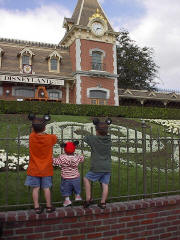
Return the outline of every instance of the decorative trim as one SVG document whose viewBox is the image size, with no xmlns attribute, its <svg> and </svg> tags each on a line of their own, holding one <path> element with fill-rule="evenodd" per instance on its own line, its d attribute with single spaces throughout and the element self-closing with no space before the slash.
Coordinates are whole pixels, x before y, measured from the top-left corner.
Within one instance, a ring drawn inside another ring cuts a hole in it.
<svg viewBox="0 0 180 240">
<path fill-rule="evenodd" d="M 116 44 L 114 44 L 113 47 L 113 64 L 114 70 L 114 74 L 117 74 L 117 57 Z"/>
<path fill-rule="evenodd" d="M 49 43 L 37 42 L 29 41 L 14 39 L 0 38 L 0 42 L 13 43 L 17 44 L 22 45 L 22 44 L 32 46 L 44 47 L 51 48 L 55 48 L 63 50 L 67 49 L 66 50 L 70 49 L 69 48 L 69 47 L 62 45 L 58 45 Z"/>
<path fill-rule="evenodd" d="M 81 70 L 81 40 L 80 39 L 76 39 L 76 71 L 79 70 Z"/>
<path fill-rule="evenodd" d="M 94 13 L 90 18 L 89 16 L 89 20 L 90 22 L 96 19 L 100 19 L 102 21 L 106 24 L 107 24 L 107 21 L 100 12 L 100 11 L 97 7 L 96 12 L 97 13 Z"/>
<path fill-rule="evenodd" d="M 67 81 L 66 86 L 66 103 L 69 103 L 69 83 Z"/>
<path fill-rule="evenodd" d="M 90 91 L 96 90 L 103 91 L 107 93 L 107 95 L 106 99 L 109 99 L 110 97 L 110 90 L 104 88 L 98 87 L 94 87 L 92 88 L 88 88 L 87 91 L 87 97 L 90 98 Z"/>
<path fill-rule="evenodd" d="M 114 78 L 114 98 L 115 106 L 119 106 L 119 102 L 118 89 L 118 79 L 116 78 Z"/>
<path fill-rule="evenodd" d="M 80 21 L 80 20 L 82 12 L 82 11 L 84 4 L 84 0 L 83 0 L 81 4 L 81 6 L 78 18 L 77 23 L 78 26 Z"/>
<path fill-rule="evenodd" d="M 78 74 L 76 77 L 76 104 L 81 104 L 81 76 Z"/>
<path fill-rule="evenodd" d="M 93 52 L 97 52 L 97 51 L 102 53 L 103 57 L 107 56 L 106 55 L 105 51 L 98 48 L 93 48 L 95 49 L 91 49 L 89 50 L 89 54 L 91 57 Z"/>
<path fill-rule="evenodd" d="M 108 72 L 102 71 L 91 70 L 89 71 L 77 71 L 72 75 L 74 76 L 78 74 L 79 75 L 90 76 L 94 77 L 113 78 L 117 78 L 118 76 L 119 75 L 112 74 Z"/>
<path fill-rule="evenodd" d="M 25 55 L 28 54 L 32 57 L 36 55 L 27 47 L 25 47 L 25 48 L 21 50 L 18 54 L 18 56 L 21 56 L 25 54 Z"/>
</svg>

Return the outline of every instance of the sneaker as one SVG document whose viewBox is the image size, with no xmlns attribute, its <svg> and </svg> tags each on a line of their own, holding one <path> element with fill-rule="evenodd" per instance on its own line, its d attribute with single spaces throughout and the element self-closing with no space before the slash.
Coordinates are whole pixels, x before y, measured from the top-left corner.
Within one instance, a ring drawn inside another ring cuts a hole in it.
<svg viewBox="0 0 180 240">
<path fill-rule="evenodd" d="M 82 201 L 82 199 L 80 195 L 78 195 L 75 197 L 75 201 Z"/>
<path fill-rule="evenodd" d="M 63 204 L 64 208 L 65 207 L 71 206 L 72 202 L 69 200 L 65 200 Z"/>
</svg>

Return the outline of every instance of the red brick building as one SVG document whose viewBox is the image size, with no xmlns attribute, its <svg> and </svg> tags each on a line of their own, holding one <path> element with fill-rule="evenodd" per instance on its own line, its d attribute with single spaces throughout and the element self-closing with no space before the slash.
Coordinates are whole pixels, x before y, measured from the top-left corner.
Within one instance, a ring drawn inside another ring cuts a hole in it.
<svg viewBox="0 0 180 240">
<path fill-rule="evenodd" d="M 35 42 L 15 40 L 11 39 L 0 39 L 0 99 L 9 100 L 15 100 L 19 101 L 40 99 L 41 100 L 56 100 L 64 103 L 87 104 L 96 104 L 119 105 L 118 95 L 117 72 L 116 47 L 116 38 L 119 34 L 113 30 L 103 10 L 97 0 L 78 0 L 76 7 L 71 18 L 65 18 L 63 26 L 66 30 L 65 35 L 58 45 Z"/>
</svg>

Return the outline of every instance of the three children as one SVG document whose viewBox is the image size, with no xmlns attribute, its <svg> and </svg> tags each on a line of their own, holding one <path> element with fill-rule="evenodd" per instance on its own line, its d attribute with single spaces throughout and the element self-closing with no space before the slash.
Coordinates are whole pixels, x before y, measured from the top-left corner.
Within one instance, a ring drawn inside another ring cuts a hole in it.
<svg viewBox="0 0 180 240">
<path fill-rule="evenodd" d="M 53 164 L 61 166 L 61 185 L 60 187 L 61 193 L 64 198 L 63 206 L 67 207 L 71 205 L 70 197 L 74 191 L 75 195 L 75 200 L 78 201 L 82 200 L 80 195 L 81 191 L 80 184 L 80 175 L 78 169 L 78 165 L 84 161 L 84 156 L 80 155 L 74 153 L 76 146 L 80 143 L 77 141 L 64 143 L 60 146 L 64 148 L 65 153 L 60 155 L 58 158 L 52 158 L 53 151 L 53 147 L 57 142 L 57 135 L 44 133 L 47 119 L 43 118 L 37 118 L 33 116 L 28 117 L 32 122 L 33 131 L 30 135 L 29 140 L 29 144 L 30 158 L 25 185 L 32 187 L 32 196 L 34 204 L 34 209 L 37 215 L 38 214 L 42 213 L 43 209 L 39 204 L 39 191 L 40 187 L 44 190 L 44 194 L 46 202 L 46 212 L 51 214 L 55 209 L 51 203 L 51 194 L 50 187 L 52 186 Z M 85 137 L 84 140 L 91 148 L 90 170 L 84 178 L 84 183 L 86 194 L 86 200 L 84 203 L 84 208 L 89 207 L 92 202 L 91 193 L 91 182 L 99 181 L 102 187 L 102 196 L 101 200 L 98 204 L 99 208 L 106 209 L 106 201 L 108 194 L 108 185 L 110 180 L 111 170 L 111 140 L 108 134 L 108 127 L 111 123 L 111 119 L 108 119 L 104 122 L 100 122 L 99 119 L 94 119 L 93 122 L 96 129 L 96 136 L 90 135 Z"/>
</svg>

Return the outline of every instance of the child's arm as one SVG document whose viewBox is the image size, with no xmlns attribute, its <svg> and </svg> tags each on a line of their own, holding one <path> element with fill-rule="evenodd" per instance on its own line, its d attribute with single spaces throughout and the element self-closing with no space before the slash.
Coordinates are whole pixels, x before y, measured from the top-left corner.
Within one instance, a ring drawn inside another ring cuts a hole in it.
<svg viewBox="0 0 180 240">
<path fill-rule="evenodd" d="M 56 165 L 60 166 L 61 164 L 61 157 L 60 156 L 57 158 L 53 158 L 53 164 Z"/>
</svg>

